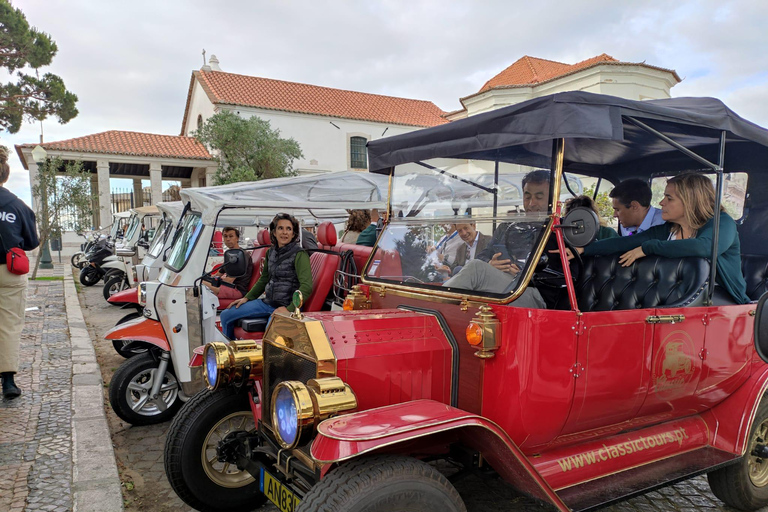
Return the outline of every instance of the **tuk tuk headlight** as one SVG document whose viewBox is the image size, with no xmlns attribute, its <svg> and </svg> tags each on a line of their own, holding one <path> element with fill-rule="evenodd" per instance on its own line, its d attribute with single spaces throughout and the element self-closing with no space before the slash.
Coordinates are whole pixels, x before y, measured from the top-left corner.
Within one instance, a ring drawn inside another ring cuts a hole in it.
<svg viewBox="0 0 768 512">
<path fill-rule="evenodd" d="M 141 307 L 146 306 L 147 292 L 146 287 L 146 283 L 143 282 L 138 286 L 137 291 L 137 297 L 138 303 Z"/>
<path fill-rule="evenodd" d="M 319 379 L 310 379 L 306 385 L 299 381 L 285 381 L 279 384 L 273 392 L 271 418 L 278 443 L 285 449 L 293 448 L 307 440 L 307 436 L 312 433 L 319 422 L 339 413 L 349 411 L 357 407 L 356 397 L 350 387 L 338 377 L 330 377 Z"/>
<path fill-rule="evenodd" d="M 263 364 L 262 347 L 253 340 L 236 340 L 228 343 L 220 342 L 214 342 L 206 344 L 203 354 L 204 363 L 204 378 L 209 389 L 214 390 L 230 384 L 241 384 L 252 376 L 261 375 Z"/>
</svg>

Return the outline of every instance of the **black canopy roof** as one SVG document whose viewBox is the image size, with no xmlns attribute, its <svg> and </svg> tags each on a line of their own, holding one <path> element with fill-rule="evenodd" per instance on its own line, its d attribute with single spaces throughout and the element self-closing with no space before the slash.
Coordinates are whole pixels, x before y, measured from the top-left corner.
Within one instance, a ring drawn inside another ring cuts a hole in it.
<svg viewBox="0 0 768 512">
<path fill-rule="evenodd" d="M 702 168 L 702 165 L 652 134 L 628 121 L 627 117 L 635 118 L 668 136 L 712 163 L 718 163 L 721 131 L 727 131 L 725 170 L 730 172 L 768 169 L 768 130 L 741 118 L 715 98 L 679 98 L 643 101 L 628 100 L 612 96 L 581 92 L 566 92 L 539 98 L 439 126 L 368 142 L 368 151 L 371 172 L 388 173 L 396 165 L 436 158 L 460 158 L 498 161 L 548 168 L 550 164 L 553 139 L 565 138 L 565 170 L 615 180 L 659 172 L 671 172 Z"/>
</svg>

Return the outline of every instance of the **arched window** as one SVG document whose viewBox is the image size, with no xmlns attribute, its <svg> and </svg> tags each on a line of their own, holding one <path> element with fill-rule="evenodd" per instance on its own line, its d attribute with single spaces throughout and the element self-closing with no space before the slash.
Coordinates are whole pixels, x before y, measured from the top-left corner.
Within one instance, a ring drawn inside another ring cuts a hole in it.
<svg viewBox="0 0 768 512">
<path fill-rule="evenodd" d="M 199 131 L 202 129 L 203 125 L 203 120 L 202 115 L 198 115 L 197 120 L 197 130 Z"/>
<path fill-rule="evenodd" d="M 367 169 L 367 156 L 366 147 L 367 139 L 359 136 L 354 136 L 350 138 L 350 167 L 354 169 Z"/>
</svg>

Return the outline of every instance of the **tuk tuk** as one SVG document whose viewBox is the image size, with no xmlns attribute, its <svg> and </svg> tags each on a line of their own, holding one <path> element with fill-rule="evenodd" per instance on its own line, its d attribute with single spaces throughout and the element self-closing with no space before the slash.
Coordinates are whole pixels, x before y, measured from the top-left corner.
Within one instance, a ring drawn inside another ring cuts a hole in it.
<svg viewBox="0 0 768 512">
<path fill-rule="evenodd" d="M 390 176 L 389 216 L 363 271 L 362 283 L 346 298 L 344 311 L 274 315 L 259 345 L 242 341 L 209 343 L 202 354 L 208 389 L 191 399 L 174 421 L 166 439 L 165 470 L 173 489 L 191 507 L 207 510 L 252 510 L 269 499 L 282 511 L 325 511 L 392 510 L 463 511 L 467 508 L 449 480 L 430 461 L 440 460 L 485 479 L 495 475 L 554 510 L 585 511 L 698 474 L 707 474 L 714 495 L 738 510 L 756 510 L 768 504 L 768 364 L 768 309 L 763 308 L 768 272 L 768 239 L 762 236 L 768 211 L 768 131 L 734 114 L 719 99 L 693 98 L 635 101 L 577 91 L 543 97 L 436 127 L 368 142 L 370 171 Z M 722 295 L 717 265 L 720 215 L 714 215 L 713 238 L 702 253 L 678 258 L 648 255 L 623 267 L 619 254 L 566 259 L 565 255 L 594 242 L 598 220 L 595 212 L 577 208 L 563 217 L 562 193 L 573 176 L 594 184 L 595 195 L 628 178 L 641 178 L 658 190 L 669 178 L 685 171 L 708 175 L 716 192 L 715 213 L 723 207 L 737 222 L 749 302 Z M 503 254 L 508 272 L 503 278 L 481 279 L 489 264 L 472 256 L 468 242 L 464 267 L 446 276 L 432 255 L 441 232 L 434 227 L 448 222 L 470 225 L 486 239 L 494 259 Z M 497 186 L 503 176 L 521 176 L 524 209 L 513 208 L 520 191 Z M 495 244 L 497 232 L 511 235 L 504 244 Z"/>
</svg>

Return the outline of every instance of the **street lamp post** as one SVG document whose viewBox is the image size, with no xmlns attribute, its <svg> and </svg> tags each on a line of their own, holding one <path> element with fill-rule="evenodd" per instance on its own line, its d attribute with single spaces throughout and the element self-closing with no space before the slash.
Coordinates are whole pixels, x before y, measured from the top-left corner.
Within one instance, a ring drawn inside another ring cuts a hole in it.
<svg viewBox="0 0 768 512">
<path fill-rule="evenodd" d="M 49 228 L 47 186 L 41 186 L 41 211 L 43 215 L 42 221 L 46 235 L 45 241 L 41 248 L 39 269 L 54 269 L 49 248 Z M 39 165 L 46 165 L 47 153 L 43 147 L 39 145 L 33 149 L 32 154 L 33 160 Z"/>
</svg>

